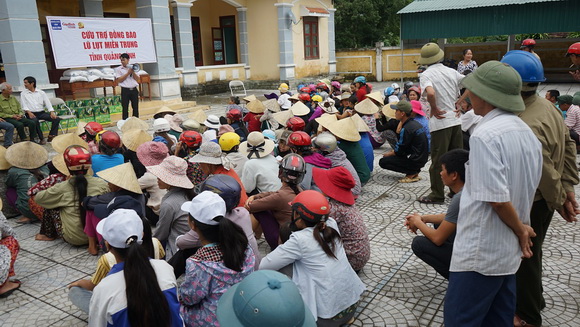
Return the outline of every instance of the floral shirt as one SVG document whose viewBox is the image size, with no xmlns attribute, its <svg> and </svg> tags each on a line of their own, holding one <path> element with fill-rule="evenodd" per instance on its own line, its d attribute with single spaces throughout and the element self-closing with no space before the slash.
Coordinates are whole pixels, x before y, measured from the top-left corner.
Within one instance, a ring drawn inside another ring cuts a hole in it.
<svg viewBox="0 0 580 327">
<path fill-rule="evenodd" d="M 330 216 L 336 220 L 347 257 L 350 264 L 355 271 L 361 270 L 370 258 L 370 243 L 366 226 L 362 215 L 355 205 L 350 206 L 331 198 L 329 201 L 331 207 Z"/>
<path fill-rule="evenodd" d="M 216 315 L 218 302 L 222 295 L 233 285 L 240 282 L 247 276 L 254 271 L 255 258 L 252 249 L 248 246 L 245 253 L 245 260 L 240 272 L 231 269 L 225 266 L 222 259 L 222 254 L 219 245 L 215 244 L 209 244 L 199 249 L 196 254 L 187 259 L 186 266 L 185 280 L 179 289 L 180 300 L 181 304 L 181 312 L 186 326 L 220 326 Z"/>
<path fill-rule="evenodd" d="M 385 142 L 386 138 L 385 139 L 386 133 L 384 132 L 379 132 L 376 127 L 376 120 L 373 115 L 361 115 L 361 117 L 365 123 L 366 123 L 370 130 L 369 133 L 375 142 L 381 144 Z"/>
<path fill-rule="evenodd" d="M 28 190 L 28 194 L 29 196 L 33 196 L 37 194 L 39 192 L 47 189 L 57 184 L 66 180 L 67 176 L 61 173 L 55 173 L 57 174 L 52 174 L 50 175 L 33 186 Z"/>
<path fill-rule="evenodd" d="M 188 167 L 186 171 L 186 174 L 190 181 L 195 185 L 196 185 L 202 182 L 208 177 L 202 170 L 199 163 L 194 163 L 189 161 L 189 159 L 193 157 L 195 153 L 187 155 L 184 159 L 188 162 Z"/>
<path fill-rule="evenodd" d="M 457 71 L 461 74 L 466 75 L 478 68 L 476 61 L 472 60 L 471 60 L 466 64 L 463 63 L 463 60 L 460 60 L 458 64 Z"/>
</svg>

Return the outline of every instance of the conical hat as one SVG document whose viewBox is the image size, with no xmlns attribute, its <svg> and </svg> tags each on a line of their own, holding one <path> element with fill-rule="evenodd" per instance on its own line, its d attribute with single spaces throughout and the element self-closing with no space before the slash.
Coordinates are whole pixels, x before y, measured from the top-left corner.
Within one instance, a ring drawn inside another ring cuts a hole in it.
<svg viewBox="0 0 580 327">
<path fill-rule="evenodd" d="M 138 129 L 130 130 L 125 133 L 123 133 L 122 138 L 122 142 L 128 149 L 132 151 L 136 151 L 139 146 L 144 143 L 152 140 L 153 138 L 148 132 Z"/>
<path fill-rule="evenodd" d="M 395 112 L 396 111 L 389 106 L 399 103 L 397 102 L 393 102 L 383 106 L 382 111 L 383 114 L 387 117 L 392 119 L 396 119 Z"/>
<path fill-rule="evenodd" d="M 374 100 L 380 104 L 383 104 L 384 101 L 383 96 L 381 93 L 382 92 L 376 91 L 378 92 L 373 92 L 369 94 L 366 94 L 366 97 Z"/>
<path fill-rule="evenodd" d="M 121 188 L 135 193 L 142 194 L 142 191 L 132 165 L 131 163 L 126 163 L 98 172 L 98 176 L 108 182 Z"/>
<path fill-rule="evenodd" d="M 272 115 L 275 120 L 280 124 L 284 126 L 285 126 L 288 120 L 294 116 L 290 110 L 287 110 L 283 111 L 277 112 Z"/>
<path fill-rule="evenodd" d="M 61 173 L 67 176 L 71 175 L 65 163 L 63 154 L 57 153 L 52 159 L 52 163 L 55 168 Z"/>
<path fill-rule="evenodd" d="M 274 112 L 278 112 L 281 110 L 279 105 L 276 99 L 270 99 L 262 102 L 266 109 L 271 111 Z"/>
<path fill-rule="evenodd" d="M 206 121 L 207 117 L 207 116 L 204 111 L 200 109 L 195 111 L 187 117 L 196 121 L 201 124 L 202 124 Z"/>
<path fill-rule="evenodd" d="M 330 124 L 327 129 L 336 137 L 348 141 L 356 142 L 360 141 L 361 137 L 357 129 L 355 122 L 349 117 L 349 118 L 342 119 Z"/>
<path fill-rule="evenodd" d="M 372 100 L 368 99 L 364 99 L 364 100 L 358 103 L 354 106 L 355 111 L 356 111 L 361 114 L 373 114 L 378 112 L 379 110 L 378 106 L 373 103 Z"/>
<path fill-rule="evenodd" d="M 306 115 L 310 113 L 310 109 L 303 103 L 300 101 L 292 105 L 290 109 L 295 116 L 302 116 Z"/>
<path fill-rule="evenodd" d="M 2 146 L 0 146 L 0 170 L 6 170 L 13 166 L 6 160 L 5 156 L 7 149 Z"/>
<path fill-rule="evenodd" d="M 289 100 L 294 100 L 299 101 L 299 95 L 300 94 L 296 93 L 290 97 L 289 96 Z"/>
<path fill-rule="evenodd" d="M 69 146 L 74 145 L 78 145 L 88 150 L 88 146 L 87 142 L 74 133 L 65 134 L 59 135 L 54 138 L 51 143 L 52 146 L 55 151 L 62 154 Z"/>
<path fill-rule="evenodd" d="M 370 130 L 370 129 L 363 119 L 357 114 L 355 114 L 351 116 L 351 118 L 355 123 L 359 132 L 369 132 Z"/>
<path fill-rule="evenodd" d="M 43 147 L 37 144 L 32 142 L 27 141 L 15 144 L 8 148 L 5 155 L 6 160 L 13 166 L 24 169 L 34 169 L 38 168 L 42 166 L 47 163 L 48 158 L 48 154 L 47 150 Z"/>
<path fill-rule="evenodd" d="M 318 124 L 323 127 L 327 129 L 330 124 L 336 122 L 337 120 L 337 118 L 335 114 L 323 114 L 322 116 L 315 119 Z"/>
<path fill-rule="evenodd" d="M 256 96 L 252 94 L 253 95 L 249 95 L 243 98 L 244 101 L 249 102 L 257 100 Z"/>
<path fill-rule="evenodd" d="M 258 114 L 264 112 L 266 108 L 262 102 L 258 100 L 254 100 L 247 103 L 246 107 L 250 112 Z"/>
<path fill-rule="evenodd" d="M 121 131 L 124 133 L 132 129 L 140 129 L 146 131 L 148 130 L 149 126 L 146 122 L 136 117 L 129 117 L 121 127 Z"/>
<path fill-rule="evenodd" d="M 78 123 L 77 129 L 75 134 L 77 135 L 81 135 L 81 134 L 85 133 L 85 126 L 89 123 L 85 122 L 81 122 L 83 121 L 79 122 Z"/>
<path fill-rule="evenodd" d="M 172 115 L 177 113 L 172 109 L 166 106 L 163 106 L 158 109 L 157 110 L 154 115 L 154 118 L 162 118 L 167 114 L 168 114 Z"/>
</svg>

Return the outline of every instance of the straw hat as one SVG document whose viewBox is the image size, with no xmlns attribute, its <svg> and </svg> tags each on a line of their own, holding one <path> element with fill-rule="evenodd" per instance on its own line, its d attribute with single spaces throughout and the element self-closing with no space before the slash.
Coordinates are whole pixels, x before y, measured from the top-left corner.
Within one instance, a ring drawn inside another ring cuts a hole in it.
<svg viewBox="0 0 580 327">
<path fill-rule="evenodd" d="M 16 143 L 6 150 L 5 157 L 8 162 L 13 166 L 18 168 L 27 169 L 34 169 L 38 168 L 42 166 L 47 163 L 48 157 L 48 153 L 46 149 L 39 145 L 29 141 Z"/>
<path fill-rule="evenodd" d="M 184 119 L 182 115 L 178 114 L 173 114 L 175 115 L 165 115 L 164 119 L 168 120 L 171 129 L 180 133 L 184 131 L 183 130 L 181 126 L 181 123 L 183 123 Z"/>
<path fill-rule="evenodd" d="M 340 97 L 340 100 L 344 100 L 348 99 L 353 95 L 349 92 L 343 92 Z"/>
<path fill-rule="evenodd" d="M 159 165 L 152 166 L 148 166 L 147 170 L 165 183 L 172 186 L 188 189 L 190 189 L 194 186 L 187 176 L 186 173 L 188 166 L 187 162 L 183 159 L 179 157 L 175 156 L 169 156 L 162 161 Z"/>
<path fill-rule="evenodd" d="M 366 94 L 366 98 L 369 98 L 374 100 L 381 104 L 384 102 L 383 95 L 382 96 L 381 92 L 377 91 L 369 94 Z"/>
<path fill-rule="evenodd" d="M 160 142 L 148 141 L 138 146 L 136 153 L 139 160 L 144 166 L 151 166 L 158 165 L 168 156 L 168 149 L 165 144 Z"/>
<path fill-rule="evenodd" d="M 166 106 L 163 106 L 157 110 L 154 115 L 154 118 L 164 118 L 167 114 L 172 115 L 176 114 L 176 112 L 170 108 Z"/>
<path fill-rule="evenodd" d="M 275 120 L 280 124 L 285 126 L 288 120 L 294 116 L 291 110 L 287 110 L 283 111 L 277 112 L 272 115 Z"/>
<path fill-rule="evenodd" d="M 354 106 L 355 111 L 356 111 L 361 114 L 373 114 L 378 112 L 379 110 L 378 106 L 371 100 L 367 98 L 362 101 L 358 103 Z"/>
<path fill-rule="evenodd" d="M 196 110 L 187 117 L 196 121 L 201 124 L 203 124 L 207 118 L 207 116 L 203 110 Z"/>
<path fill-rule="evenodd" d="M 370 130 L 370 129 L 363 119 L 357 114 L 354 114 L 351 118 L 355 123 L 359 132 L 369 132 Z"/>
<path fill-rule="evenodd" d="M 128 120 L 127 118 L 120 128 L 123 133 L 133 129 L 140 129 L 146 131 L 148 130 L 149 126 L 146 122 L 136 117 L 129 117 Z"/>
<path fill-rule="evenodd" d="M 267 100 L 262 102 L 262 103 L 266 109 L 271 111 L 272 112 L 278 112 L 281 110 L 279 105 L 276 99 L 271 99 Z"/>
<path fill-rule="evenodd" d="M 133 129 L 135 130 L 130 130 L 122 134 L 122 142 L 129 150 L 133 151 L 137 151 L 137 149 L 140 145 L 153 139 L 152 135 L 145 131 L 140 129 Z"/>
<path fill-rule="evenodd" d="M 80 135 L 84 133 L 85 133 L 85 126 L 89 123 L 85 122 L 81 122 L 83 121 L 79 122 L 78 121 L 77 129 L 75 133 L 76 135 Z"/>
<path fill-rule="evenodd" d="M 444 56 L 444 53 L 436 43 L 426 43 L 421 49 L 420 53 L 420 57 L 417 62 L 422 65 L 428 65 L 436 63 L 442 60 Z"/>
<path fill-rule="evenodd" d="M 266 108 L 262 102 L 258 100 L 254 100 L 247 103 L 246 107 L 250 112 L 258 114 L 264 112 Z"/>
<path fill-rule="evenodd" d="M 0 170 L 6 170 L 13 166 L 7 161 L 5 157 L 7 149 L 2 146 L 0 146 Z"/>
<path fill-rule="evenodd" d="M 54 150 L 59 153 L 63 153 L 69 146 L 74 145 L 78 145 L 88 150 L 88 146 L 87 142 L 74 133 L 67 133 L 69 134 L 64 134 L 56 136 L 52 141 L 51 144 Z"/>
<path fill-rule="evenodd" d="M 247 101 L 245 102 L 249 102 L 257 100 L 256 96 L 252 94 L 253 95 L 249 95 L 243 98 L 242 100 Z"/>
<path fill-rule="evenodd" d="M 299 101 L 291 106 L 290 111 L 296 116 L 302 116 L 306 115 L 310 113 L 310 109 L 303 103 Z"/>
<path fill-rule="evenodd" d="M 399 102 L 392 102 L 388 104 L 384 106 L 383 105 L 382 112 L 387 118 L 396 119 L 395 112 L 395 110 L 391 108 L 391 105 L 395 105 Z"/>
<path fill-rule="evenodd" d="M 356 125 L 354 121 L 349 117 L 349 118 L 342 119 L 328 125 L 327 129 L 336 137 L 343 140 L 349 141 L 356 142 L 360 141 L 361 137 L 359 133 Z"/>
<path fill-rule="evenodd" d="M 240 153 L 246 156 L 250 159 L 256 158 L 259 159 L 271 154 L 275 147 L 275 143 L 271 140 L 267 138 L 265 138 L 263 134 L 259 132 L 251 132 L 248 136 L 246 141 L 242 142 L 239 147 L 239 153 Z"/>
<path fill-rule="evenodd" d="M 98 176 L 108 182 L 121 188 L 135 193 L 142 194 L 142 191 L 132 165 L 130 162 L 122 164 L 98 172 Z"/>
<path fill-rule="evenodd" d="M 335 114 L 323 114 L 322 116 L 315 119 L 316 123 L 317 121 L 320 127 L 321 126 L 328 129 L 328 126 L 332 123 L 337 121 L 338 120 Z"/>
</svg>

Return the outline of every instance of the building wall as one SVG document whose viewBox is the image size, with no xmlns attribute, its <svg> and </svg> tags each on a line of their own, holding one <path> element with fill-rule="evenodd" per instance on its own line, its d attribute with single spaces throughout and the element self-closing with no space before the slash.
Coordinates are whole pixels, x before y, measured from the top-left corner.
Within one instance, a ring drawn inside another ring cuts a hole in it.
<svg viewBox="0 0 580 327">
<path fill-rule="evenodd" d="M 250 65 L 251 79 L 258 80 L 279 79 L 280 74 L 278 66 L 279 60 L 278 27 L 277 9 L 274 5 L 275 1 L 269 0 L 252 0 L 247 2 L 248 48 Z"/>
</svg>

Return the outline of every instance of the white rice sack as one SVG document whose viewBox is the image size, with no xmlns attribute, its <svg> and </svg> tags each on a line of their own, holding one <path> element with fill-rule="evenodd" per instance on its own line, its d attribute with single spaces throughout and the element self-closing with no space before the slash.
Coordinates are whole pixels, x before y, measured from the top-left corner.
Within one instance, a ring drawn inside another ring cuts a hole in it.
<svg viewBox="0 0 580 327">
<path fill-rule="evenodd" d="M 92 75 L 100 77 L 104 76 L 103 75 L 103 74 L 99 69 L 91 68 L 93 69 L 88 69 L 87 71 L 90 77 L 91 74 Z"/>
<path fill-rule="evenodd" d="M 66 70 L 63 74 L 63 76 L 71 76 L 69 77 L 78 76 L 84 76 L 84 77 L 88 76 L 88 72 L 86 70 L 78 69 L 68 69 L 70 70 Z"/>
<path fill-rule="evenodd" d="M 93 75 L 89 75 L 87 78 L 88 81 L 91 82 L 95 82 L 93 81 L 98 80 L 102 78 L 99 76 Z"/>
<path fill-rule="evenodd" d="M 70 83 L 79 82 L 88 82 L 88 78 L 85 76 L 71 76 L 69 81 Z"/>
<path fill-rule="evenodd" d="M 114 75 L 114 69 L 109 67 L 103 67 L 99 68 L 99 69 L 103 75 Z"/>
<path fill-rule="evenodd" d="M 112 75 L 103 75 L 101 78 L 105 80 L 109 80 L 114 81 L 116 78 L 114 74 Z"/>
<path fill-rule="evenodd" d="M 68 81 L 70 80 L 70 76 L 63 76 L 59 78 L 61 79 L 59 80 Z"/>
<path fill-rule="evenodd" d="M 138 72 L 137 73 L 139 76 L 144 75 L 148 75 L 148 73 L 146 71 L 142 70 L 141 70 Z"/>
</svg>

